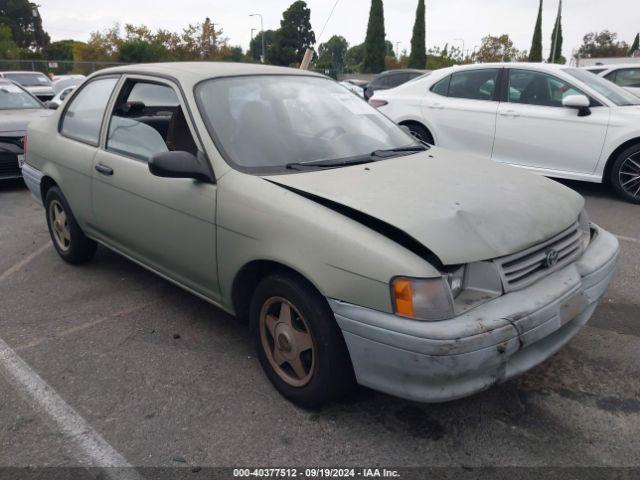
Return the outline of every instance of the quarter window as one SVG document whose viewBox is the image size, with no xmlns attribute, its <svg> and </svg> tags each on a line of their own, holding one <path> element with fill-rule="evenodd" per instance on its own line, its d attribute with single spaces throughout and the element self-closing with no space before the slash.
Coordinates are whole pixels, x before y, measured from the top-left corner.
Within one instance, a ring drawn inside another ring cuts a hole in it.
<svg viewBox="0 0 640 480">
<path fill-rule="evenodd" d="M 499 69 L 483 69 L 481 70 L 472 70 L 458 73 L 454 73 L 451 77 L 448 93 L 449 97 L 479 100 L 493 100 L 498 77 Z"/>
<path fill-rule="evenodd" d="M 107 149 L 122 154 L 147 162 L 154 154 L 172 151 L 186 151 L 196 156 L 198 150 L 190 130 L 184 113 L 174 89 L 167 85 L 157 83 L 134 81 L 130 81 L 125 83 L 119 95 L 111 115 L 107 140 Z"/>
<path fill-rule="evenodd" d="M 100 131 L 105 110 L 110 97 L 117 82 L 118 78 L 105 78 L 91 81 L 78 93 L 64 114 L 61 129 L 61 133 L 69 137 L 96 145 L 99 143 Z"/>
<path fill-rule="evenodd" d="M 565 97 L 571 95 L 585 95 L 584 93 L 566 82 L 558 78 L 544 73 L 524 70 L 511 69 L 509 73 L 509 79 L 508 98 L 510 103 L 516 103 L 543 106 L 562 107 L 562 102 Z"/>
<path fill-rule="evenodd" d="M 448 95 L 449 85 L 451 77 L 452 76 L 447 76 L 447 77 L 437 82 L 431 89 L 432 92 L 439 95 L 446 96 Z"/>
</svg>

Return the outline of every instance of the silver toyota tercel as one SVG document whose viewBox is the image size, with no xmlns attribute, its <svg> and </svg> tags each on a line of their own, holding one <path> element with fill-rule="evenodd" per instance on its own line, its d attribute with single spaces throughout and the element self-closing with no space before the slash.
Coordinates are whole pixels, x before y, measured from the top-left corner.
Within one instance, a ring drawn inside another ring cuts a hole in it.
<svg viewBox="0 0 640 480">
<path fill-rule="evenodd" d="M 614 274 L 619 247 L 616 238 L 588 220 L 582 196 L 554 181 L 509 167 L 419 143 L 383 115 L 330 79 L 309 72 L 267 66 L 215 63 L 176 63 L 118 67 L 94 73 L 53 116 L 30 124 L 24 176 L 34 196 L 43 202 L 54 247 L 72 265 L 90 260 L 99 242 L 228 312 L 249 319 L 259 358 L 269 379 L 285 397 L 303 406 L 317 405 L 347 393 L 357 383 L 394 395 L 423 402 L 440 402 L 469 395 L 528 370 L 554 354 L 586 324 Z"/>
</svg>

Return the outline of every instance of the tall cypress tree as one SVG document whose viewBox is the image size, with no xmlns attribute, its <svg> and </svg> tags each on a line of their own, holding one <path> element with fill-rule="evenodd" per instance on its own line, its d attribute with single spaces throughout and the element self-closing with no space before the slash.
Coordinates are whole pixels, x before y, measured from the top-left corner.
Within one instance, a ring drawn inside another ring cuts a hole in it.
<svg viewBox="0 0 640 480">
<path fill-rule="evenodd" d="M 425 29 L 425 4 L 424 0 L 419 0 L 416 12 L 416 15 L 411 42 L 411 51 L 408 64 L 409 68 L 424 69 L 427 61 L 426 54 Z"/>
<path fill-rule="evenodd" d="M 551 38 L 551 49 L 548 61 L 550 63 L 564 64 L 565 60 L 562 54 L 562 48 L 563 40 L 561 20 L 562 20 L 562 0 L 560 0 L 559 5 L 556 21 L 553 30 Z"/>
<path fill-rule="evenodd" d="M 635 52 L 636 53 L 640 51 L 640 33 L 638 33 L 635 38 L 633 43 L 628 53 L 628 56 L 633 56 Z"/>
<path fill-rule="evenodd" d="M 382 0 L 372 0 L 369 19 L 367 32 L 365 40 L 365 48 L 363 66 L 364 73 L 378 73 L 384 70 L 385 66 L 385 58 L 386 50 L 385 33 L 383 4 Z"/>
<path fill-rule="evenodd" d="M 535 26 L 532 42 L 532 45 L 529 54 L 529 62 L 542 62 L 542 12 L 543 0 L 540 0 L 537 20 Z"/>
</svg>

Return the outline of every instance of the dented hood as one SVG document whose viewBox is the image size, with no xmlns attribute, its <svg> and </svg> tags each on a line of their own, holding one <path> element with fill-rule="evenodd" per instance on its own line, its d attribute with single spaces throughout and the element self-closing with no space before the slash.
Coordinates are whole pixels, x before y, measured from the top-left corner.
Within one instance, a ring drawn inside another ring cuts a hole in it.
<svg viewBox="0 0 640 480">
<path fill-rule="evenodd" d="M 572 225 L 577 219 L 584 205 L 584 199 L 574 191 L 556 182 L 513 167 L 504 166 L 491 161 L 434 147 L 426 152 L 357 166 L 264 177 L 273 183 L 345 206 L 396 227 L 429 249 L 446 265 L 452 265 L 495 258 L 517 252 L 549 238 Z"/>
</svg>

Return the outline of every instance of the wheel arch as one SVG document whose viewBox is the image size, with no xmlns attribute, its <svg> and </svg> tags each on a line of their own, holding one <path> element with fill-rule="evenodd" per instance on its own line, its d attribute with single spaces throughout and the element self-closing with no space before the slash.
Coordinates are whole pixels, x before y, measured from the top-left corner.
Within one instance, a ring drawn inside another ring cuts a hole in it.
<svg viewBox="0 0 640 480">
<path fill-rule="evenodd" d="M 399 122 L 399 125 L 404 126 L 416 125 L 421 127 L 427 130 L 433 140 L 435 146 L 436 142 L 436 139 L 434 134 L 433 133 L 433 129 L 428 126 L 424 122 L 411 119 L 407 119 Z"/>
<path fill-rule="evenodd" d="M 40 191 L 43 205 L 45 202 L 47 193 L 51 187 L 56 186 L 58 186 L 57 182 L 51 177 L 47 175 L 46 175 L 42 177 L 40 185 Z"/>
<path fill-rule="evenodd" d="M 602 181 L 605 185 L 610 183 L 611 170 L 617 158 L 623 151 L 632 146 L 636 145 L 640 145 L 640 137 L 635 137 L 624 142 L 620 145 L 612 152 L 607 160 L 603 173 Z"/>
</svg>

